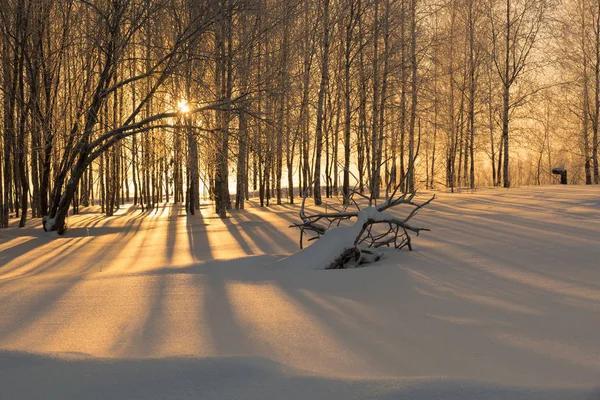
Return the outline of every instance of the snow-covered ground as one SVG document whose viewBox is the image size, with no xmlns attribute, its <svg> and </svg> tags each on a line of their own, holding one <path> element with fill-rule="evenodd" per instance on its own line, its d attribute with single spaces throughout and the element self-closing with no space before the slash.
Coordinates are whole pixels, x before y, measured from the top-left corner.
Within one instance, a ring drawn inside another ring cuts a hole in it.
<svg viewBox="0 0 600 400">
<path fill-rule="evenodd" d="M 554 187 L 482 190 L 474 193 L 438 194 L 438 199 L 412 221 L 432 229 L 414 240 L 415 251 L 386 251 L 383 260 L 364 268 L 330 272 L 288 268 L 281 259 L 298 250 L 298 232 L 287 227 L 297 220 L 298 206 L 250 207 L 226 220 L 214 218 L 209 207 L 196 217 L 186 217 L 183 208 L 166 205 L 148 213 L 128 209 L 109 219 L 92 212 L 70 218 L 67 236 L 45 233 L 38 226 L 0 231 L 0 399 L 188 399 L 528 399 L 600 399 L 600 188 Z"/>
</svg>

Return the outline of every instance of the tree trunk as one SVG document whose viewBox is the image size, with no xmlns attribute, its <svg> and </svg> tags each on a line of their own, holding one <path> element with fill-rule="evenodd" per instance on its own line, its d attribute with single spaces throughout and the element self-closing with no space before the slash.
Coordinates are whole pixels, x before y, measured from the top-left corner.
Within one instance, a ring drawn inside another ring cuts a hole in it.
<svg viewBox="0 0 600 400">
<path fill-rule="evenodd" d="M 415 151 L 415 131 L 418 97 L 418 71 L 416 41 L 417 32 L 416 19 L 416 6 L 417 0 L 411 0 L 411 67 L 412 71 L 411 88 L 411 111 L 409 133 L 409 165 L 414 165 L 416 156 Z M 415 187 L 415 179 L 414 168 L 410 168 L 407 183 L 407 192 L 413 192 Z"/>
<path fill-rule="evenodd" d="M 316 137 L 314 180 L 314 190 L 313 197 L 316 206 L 322 204 L 321 193 L 321 156 L 323 145 L 323 117 L 325 93 L 328 87 L 329 71 L 329 22 L 329 8 L 330 0 L 323 0 L 323 44 L 322 53 L 321 76 L 320 86 L 318 96 L 316 131 L 315 135 Z"/>
</svg>

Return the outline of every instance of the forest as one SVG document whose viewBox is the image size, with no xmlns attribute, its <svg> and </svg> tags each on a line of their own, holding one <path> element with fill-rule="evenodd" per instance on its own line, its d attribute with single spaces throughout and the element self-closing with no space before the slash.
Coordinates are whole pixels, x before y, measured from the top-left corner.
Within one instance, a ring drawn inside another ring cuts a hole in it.
<svg viewBox="0 0 600 400">
<path fill-rule="evenodd" d="M 261 400 L 266 399 L 389 400 L 600 400 L 600 172 L 598 156 L 600 121 L 600 0 L 0 0 L 0 399 L 122 400 L 143 399 Z"/>
<path fill-rule="evenodd" d="M 69 210 L 77 214 L 80 208 L 98 204 L 107 216 L 130 201 L 147 211 L 164 202 L 184 203 L 188 214 L 196 213 L 202 201 L 214 200 L 216 215 L 226 217 L 229 208 L 243 209 L 247 199 L 257 198 L 261 206 L 295 202 L 306 194 L 318 205 L 331 196 L 348 201 L 351 191 L 376 199 L 400 182 L 407 193 L 419 189 L 451 190 L 492 186 L 509 187 L 557 183 L 551 168 L 566 168 L 571 184 L 599 184 L 598 154 L 600 114 L 600 1 L 582 0 L 0 0 L 1 36 L 0 227 L 8 227 L 9 218 L 17 218 L 24 227 L 28 218 L 43 218 L 44 229 L 64 233 Z"/>
</svg>

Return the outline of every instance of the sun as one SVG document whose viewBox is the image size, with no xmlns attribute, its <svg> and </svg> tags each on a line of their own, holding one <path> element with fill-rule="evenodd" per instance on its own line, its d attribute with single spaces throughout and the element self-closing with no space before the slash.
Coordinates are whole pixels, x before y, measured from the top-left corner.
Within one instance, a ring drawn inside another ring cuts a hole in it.
<svg viewBox="0 0 600 400">
<path fill-rule="evenodd" d="M 181 113 L 188 113 L 190 110 L 189 104 L 188 104 L 187 100 L 182 100 L 178 102 L 178 108 Z"/>
</svg>

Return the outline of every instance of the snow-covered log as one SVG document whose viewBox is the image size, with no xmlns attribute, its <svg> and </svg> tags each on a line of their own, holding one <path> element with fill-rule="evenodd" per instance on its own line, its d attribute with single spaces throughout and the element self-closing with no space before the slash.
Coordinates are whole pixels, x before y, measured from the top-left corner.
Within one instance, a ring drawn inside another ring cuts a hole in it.
<svg viewBox="0 0 600 400">
<path fill-rule="evenodd" d="M 429 230 L 408 223 L 414 217 L 420 209 L 429 204 L 435 196 L 422 203 L 415 202 L 416 192 L 404 193 L 397 196 L 398 188 L 383 202 L 376 206 L 371 206 L 361 209 L 357 202 L 352 201 L 355 209 L 350 211 L 347 207 L 339 211 L 307 214 L 305 207 L 306 196 L 304 197 L 299 215 L 302 221 L 291 226 L 300 229 L 300 243 L 301 251 L 292 256 L 300 264 L 309 265 L 315 268 L 336 269 L 360 265 L 377 261 L 381 258 L 382 254 L 374 249 L 382 247 L 393 247 L 397 249 L 407 248 L 412 251 L 410 231 L 418 236 L 420 232 Z M 412 206 L 412 210 L 403 218 L 399 218 L 385 211 L 400 205 Z M 307 241 L 319 240 L 309 247 L 304 248 L 305 236 L 310 236 Z M 343 224 L 344 221 L 353 221 L 353 225 Z"/>
</svg>

